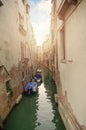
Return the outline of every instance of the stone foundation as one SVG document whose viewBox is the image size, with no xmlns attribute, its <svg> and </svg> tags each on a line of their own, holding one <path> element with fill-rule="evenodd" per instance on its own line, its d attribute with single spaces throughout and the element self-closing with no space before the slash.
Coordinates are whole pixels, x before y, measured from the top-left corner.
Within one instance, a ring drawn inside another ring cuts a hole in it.
<svg viewBox="0 0 86 130">
<path fill-rule="evenodd" d="M 63 96 L 62 96 L 56 95 L 58 96 L 54 96 L 57 97 L 58 107 L 58 109 L 60 113 L 62 119 L 66 128 L 66 130 L 86 130 L 86 127 L 85 126 L 81 126 L 77 120 L 73 113 L 73 111 L 70 105 L 67 100 L 67 97 Z"/>
<path fill-rule="evenodd" d="M 15 66 L 14 65 L 8 73 L 7 69 L 3 66 L 1 66 L 0 69 L 0 116 L 3 122 L 8 115 L 16 103 L 16 100 L 21 93 L 22 95 L 22 93 L 24 90 L 24 88 L 27 83 L 30 79 L 28 75 L 29 71 L 26 70 L 28 70 L 29 67 L 28 66 L 28 59 L 25 59 L 22 64 L 22 61 L 20 62 L 18 67 Z M 7 87 L 9 87 L 12 91 L 11 95 L 10 92 L 11 91 L 7 91 Z M 24 77 L 22 76 L 22 72 L 24 73 Z M 27 71 L 27 74 L 26 72 Z"/>
<path fill-rule="evenodd" d="M 55 101 L 58 105 L 58 109 L 62 119 L 66 128 L 66 130 L 86 130 L 86 126 L 82 125 L 80 125 L 74 114 L 71 106 L 69 102 L 68 103 L 67 93 L 66 91 L 64 96 L 63 97 L 62 90 L 62 85 L 61 84 L 59 71 L 56 71 L 55 76 L 55 80 L 57 88 L 57 93 L 59 94 L 55 94 Z"/>
<path fill-rule="evenodd" d="M 10 95 L 6 95 L 8 94 L 4 91 L 3 90 L 0 94 L 0 115 L 2 120 L 6 120 L 5 119 L 9 113 L 12 109 L 15 104 L 16 104 L 16 100 L 17 98 L 20 94 L 21 93 L 23 92 L 23 88 L 21 85 L 21 89 L 19 92 L 19 87 L 15 87 L 13 90 L 13 95 L 12 96 Z"/>
</svg>

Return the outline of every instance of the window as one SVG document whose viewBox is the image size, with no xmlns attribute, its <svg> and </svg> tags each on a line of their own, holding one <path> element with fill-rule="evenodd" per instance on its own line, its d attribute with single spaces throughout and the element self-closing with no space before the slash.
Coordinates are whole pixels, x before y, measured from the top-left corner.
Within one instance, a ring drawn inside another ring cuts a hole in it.
<svg viewBox="0 0 86 130">
<path fill-rule="evenodd" d="M 60 31 L 60 35 L 61 47 L 61 59 L 64 60 L 65 58 L 65 35 L 64 26 L 63 26 Z"/>
<path fill-rule="evenodd" d="M 20 25 L 24 25 L 24 17 L 19 11 L 19 23 Z"/>
<path fill-rule="evenodd" d="M 22 1 L 24 5 L 25 0 L 22 0 Z"/>
<path fill-rule="evenodd" d="M 10 80 L 6 81 L 6 88 L 10 87 L 10 81 L 8 81 Z"/>
<path fill-rule="evenodd" d="M 22 41 L 21 43 L 21 60 L 25 59 L 24 58 L 25 51 L 24 50 L 24 45 Z"/>
<path fill-rule="evenodd" d="M 22 77 L 24 80 L 24 72 L 22 72 Z"/>
<path fill-rule="evenodd" d="M 26 35 L 26 29 L 24 23 L 24 17 L 19 11 L 19 30 L 22 35 Z"/>
<path fill-rule="evenodd" d="M 27 74 L 27 69 L 26 71 L 26 76 Z"/>
<path fill-rule="evenodd" d="M 26 6 L 26 11 L 27 15 L 29 13 L 29 9 L 30 7 L 27 3 Z"/>
<path fill-rule="evenodd" d="M 3 4 L 1 0 L 0 1 L 0 6 L 3 6 Z"/>
</svg>

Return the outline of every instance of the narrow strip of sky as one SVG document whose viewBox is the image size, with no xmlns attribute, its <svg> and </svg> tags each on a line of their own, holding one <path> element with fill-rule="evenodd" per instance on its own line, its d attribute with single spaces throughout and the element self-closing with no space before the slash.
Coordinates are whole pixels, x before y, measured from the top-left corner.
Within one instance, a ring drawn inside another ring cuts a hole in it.
<svg viewBox="0 0 86 130">
<path fill-rule="evenodd" d="M 30 0 L 30 11 L 31 21 L 34 29 L 35 35 L 37 42 L 38 45 L 41 45 L 45 39 L 46 35 L 49 33 L 50 27 L 50 20 L 51 6 L 51 0 Z"/>
</svg>

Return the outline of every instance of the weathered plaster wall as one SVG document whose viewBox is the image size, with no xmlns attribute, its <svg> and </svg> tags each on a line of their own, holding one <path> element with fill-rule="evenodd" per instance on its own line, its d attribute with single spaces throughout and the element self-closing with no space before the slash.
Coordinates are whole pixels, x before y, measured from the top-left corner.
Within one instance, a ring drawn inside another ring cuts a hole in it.
<svg viewBox="0 0 86 130">
<path fill-rule="evenodd" d="M 36 70 L 35 56 L 35 52 L 34 50 L 36 47 L 36 40 L 35 40 L 33 31 L 32 26 L 30 21 L 29 12 L 27 14 L 26 9 L 26 4 L 23 3 L 22 0 L 12 0 L 6 1 L 8 0 L 3 0 L 3 6 L 0 6 L 0 91 L 0 115 L 3 120 L 4 120 L 12 108 L 15 104 L 16 99 L 23 91 L 24 87 L 26 84 L 30 79 L 33 74 L 34 76 L 34 74 Z M 7 81 L 11 82 L 10 83 L 10 86 L 13 92 L 13 94 L 11 98 L 7 93 L 6 86 Z M 31 70 L 31 66 L 32 68 L 34 70 Z M 34 49 L 33 48 L 34 45 Z M 9 76 L 9 80 L 8 78 Z M 29 6 L 28 7 L 29 9 Z M 33 66 L 35 67 L 32 67 Z"/>
<path fill-rule="evenodd" d="M 86 78 L 85 80 L 86 74 L 86 69 L 85 71 L 86 63 L 86 42 L 86 27 L 85 29 L 86 19 L 85 15 L 86 13 L 86 1 L 84 0 L 82 0 L 82 1 L 68 18 L 66 19 L 65 24 L 65 41 L 66 59 L 66 63 L 62 63 L 60 62 L 61 56 L 60 50 L 59 53 L 59 67 L 61 80 L 63 93 L 65 94 L 65 91 L 67 91 L 68 100 L 72 107 L 73 111 L 74 114 L 81 125 L 86 125 L 86 100 L 85 102 L 86 96 L 85 92 L 86 90 Z M 61 42 L 57 42 L 59 43 L 59 49 L 61 48 L 60 43 Z M 65 15 L 68 16 L 68 13 Z"/>
<path fill-rule="evenodd" d="M 18 62 L 19 53 L 18 55 L 19 46 L 18 43 L 19 45 L 18 40 L 18 33 L 17 28 L 18 30 L 18 25 L 17 23 L 18 17 L 16 9 L 16 3 L 13 1 L 3 1 L 3 5 L 4 4 L 1 8 L 0 6 L 0 55 L 1 53 L 0 57 L 1 61 L 0 59 L 1 65 L 4 64 L 5 64 L 9 71 L 9 69 L 13 66 L 11 65 L 16 64 L 17 66 Z M 15 51 L 12 50 L 14 49 Z"/>
</svg>

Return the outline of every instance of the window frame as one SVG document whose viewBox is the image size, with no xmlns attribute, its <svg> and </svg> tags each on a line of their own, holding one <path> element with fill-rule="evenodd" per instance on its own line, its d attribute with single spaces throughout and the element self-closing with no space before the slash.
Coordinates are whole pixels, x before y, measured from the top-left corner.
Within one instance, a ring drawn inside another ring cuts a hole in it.
<svg viewBox="0 0 86 130">
<path fill-rule="evenodd" d="M 65 25 L 63 25 L 60 29 L 60 37 L 61 41 L 60 45 L 61 43 L 62 56 L 61 61 L 64 60 L 66 60 L 65 49 Z"/>
</svg>

